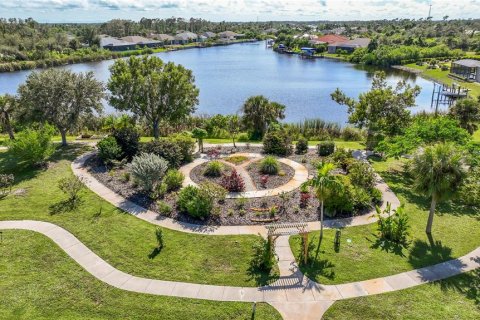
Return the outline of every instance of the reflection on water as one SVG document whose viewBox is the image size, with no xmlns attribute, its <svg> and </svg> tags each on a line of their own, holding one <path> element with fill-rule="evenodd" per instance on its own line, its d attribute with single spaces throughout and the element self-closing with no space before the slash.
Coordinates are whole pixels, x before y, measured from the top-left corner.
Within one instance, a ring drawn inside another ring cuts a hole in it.
<svg viewBox="0 0 480 320">
<path fill-rule="evenodd" d="M 182 64 L 193 71 L 197 85 L 200 89 L 200 101 L 197 112 L 202 114 L 231 113 L 238 111 L 245 99 L 252 95 L 262 94 L 273 100 L 287 105 L 286 121 L 296 121 L 316 117 L 343 124 L 347 121 L 346 108 L 338 105 L 330 99 L 330 94 L 338 87 L 351 97 L 357 97 L 360 93 L 369 89 L 375 68 L 356 65 L 330 59 L 301 59 L 295 55 L 277 54 L 266 48 L 263 42 L 255 43 L 160 53 L 155 54 L 165 60 Z M 387 81 L 393 85 L 403 78 L 410 83 L 419 85 L 423 90 L 417 100 L 418 107 L 412 108 L 413 112 L 430 109 L 430 98 L 433 87 L 432 83 L 415 75 L 398 70 L 387 69 Z M 64 66 L 77 72 L 93 71 L 98 80 L 107 81 L 109 76 L 108 68 L 114 61 L 113 60 Z M 0 73 L 0 93 L 15 93 L 18 87 L 31 71 Z M 114 112 L 114 109 L 106 105 L 107 112 Z"/>
</svg>

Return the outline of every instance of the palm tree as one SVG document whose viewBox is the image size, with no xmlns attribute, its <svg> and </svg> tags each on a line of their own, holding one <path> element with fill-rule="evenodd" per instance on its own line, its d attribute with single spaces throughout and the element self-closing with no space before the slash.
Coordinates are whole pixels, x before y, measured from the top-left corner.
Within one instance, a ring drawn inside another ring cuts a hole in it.
<svg viewBox="0 0 480 320">
<path fill-rule="evenodd" d="M 339 176 L 333 175 L 332 170 L 336 167 L 331 163 L 322 163 L 317 167 L 317 173 L 314 178 L 308 180 L 305 184 L 314 188 L 315 190 L 315 194 L 320 203 L 320 220 L 321 224 L 320 235 L 320 242 L 323 237 L 324 213 L 324 201 L 334 192 L 342 192 L 343 186 L 340 180 Z"/>
<path fill-rule="evenodd" d="M 412 160 L 410 172 L 414 179 L 414 189 L 418 192 L 423 194 L 431 198 L 430 210 L 426 229 L 426 233 L 431 234 L 432 227 L 436 204 L 441 201 L 453 196 L 460 186 L 466 173 L 463 163 L 463 155 L 450 143 L 441 143 L 427 147 L 423 150 L 419 150 Z"/>
<path fill-rule="evenodd" d="M 252 133 L 252 137 L 255 139 L 262 139 L 270 124 L 278 122 L 279 119 L 284 119 L 285 115 L 284 112 L 286 107 L 283 105 L 269 100 L 263 96 L 252 96 L 245 101 L 242 107 L 243 117 L 243 121 L 245 125 Z"/>
<path fill-rule="evenodd" d="M 14 140 L 14 134 L 13 129 L 11 124 L 11 120 L 12 114 L 17 105 L 17 101 L 16 97 L 6 94 L 4 95 L 0 95 L 0 124 L 3 124 L 9 136 L 10 140 Z"/>
</svg>

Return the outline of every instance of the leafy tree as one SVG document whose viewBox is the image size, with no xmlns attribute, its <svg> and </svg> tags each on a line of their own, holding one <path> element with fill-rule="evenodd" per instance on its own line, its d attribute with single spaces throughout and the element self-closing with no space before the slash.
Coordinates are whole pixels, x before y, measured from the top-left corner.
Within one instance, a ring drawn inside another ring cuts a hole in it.
<svg viewBox="0 0 480 320">
<path fill-rule="evenodd" d="M 192 71 L 171 62 L 165 63 L 157 57 L 146 56 L 139 58 L 131 56 L 128 60 L 119 59 L 110 67 L 111 75 L 107 85 L 111 93 L 109 100 L 110 104 L 120 111 L 129 111 L 143 118 L 151 125 L 154 137 L 158 140 L 159 134 L 159 125 L 161 121 L 177 122 L 183 119 L 193 112 L 198 101 L 199 90 L 195 86 Z"/>
<path fill-rule="evenodd" d="M 285 117 L 284 111 L 286 107 L 284 105 L 270 101 L 266 97 L 259 95 L 261 96 L 253 96 L 247 99 L 242 107 L 243 115 L 243 123 L 250 131 L 252 139 L 261 139 L 264 135 L 271 123 L 277 123 L 279 119 L 284 119 Z"/>
<path fill-rule="evenodd" d="M 478 102 L 473 99 L 462 99 L 458 101 L 450 108 L 449 113 L 451 116 L 459 122 L 460 126 L 472 134 L 478 129 L 478 122 L 480 122 L 480 102 Z"/>
<path fill-rule="evenodd" d="M 457 121 L 445 116 L 439 116 L 435 117 L 427 116 L 417 116 L 408 128 L 406 129 L 404 134 L 391 138 L 389 138 L 379 143 L 377 150 L 385 153 L 390 156 L 398 157 L 417 149 L 420 146 L 428 145 L 440 142 L 451 142 L 460 145 L 465 145 L 472 138 L 466 130 L 459 127 Z"/>
<path fill-rule="evenodd" d="M 22 84 L 19 88 L 20 101 L 25 115 L 29 119 L 53 124 L 60 132 L 62 139 L 62 145 L 67 145 L 66 135 L 68 130 L 76 126 L 81 116 L 91 115 L 95 112 L 101 113 L 103 109 L 101 101 L 104 96 L 104 89 L 103 84 L 95 79 L 93 72 L 83 73 L 75 73 L 69 70 L 51 69 L 41 72 L 32 72 L 27 79 L 25 84 Z"/>
<path fill-rule="evenodd" d="M 400 81 L 395 88 L 387 84 L 386 79 L 386 74 L 381 71 L 375 73 L 370 91 L 361 94 L 357 100 L 347 97 L 339 88 L 331 94 L 332 99 L 341 105 L 348 106 L 349 122 L 359 128 L 367 128 L 367 147 L 371 147 L 375 144 L 374 139 L 377 134 L 393 136 L 402 132 L 406 127 L 410 119 L 410 113 L 408 108 L 415 106 L 415 99 L 421 91 L 419 86 L 412 87 L 404 81 Z"/>
<path fill-rule="evenodd" d="M 236 148 L 235 140 L 241 129 L 241 120 L 239 116 L 237 115 L 231 115 L 228 120 L 228 124 L 227 127 L 231 137 L 233 144 L 234 148 Z"/>
<path fill-rule="evenodd" d="M 199 147 L 200 152 L 203 153 L 203 139 L 207 137 L 208 134 L 206 130 L 205 129 L 197 128 L 197 127 L 192 130 L 192 137 L 196 139 L 197 139 Z"/>
<path fill-rule="evenodd" d="M 17 107 L 17 100 L 15 97 L 8 94 L 0 95 L 0 122 L 4 127 L 9 136 L 10 140 L 12 140 L 15 138 L 11 122 L 12 114 Z"/>
<path fill-rule="evenodd" d="M 431 202 L 426 232 L 430 234 L 432 230 L 433 219 L 437 202 L 444 200 L 454 195 L 461 185 L 465 172 L 462 155 L 452 143 L 440 143 L 419 150 L 412 160 L 410 169 L 410 173 L 413 178 L 413 186 L 416 191 L 425 195 L 431 198 Z"/>
<path fill-rule="evenodd" d="M 340 191 L 342 185 L 338 176 L 332 174 L 332 170 L 336 167 L 331 163 L 321 163 L 318 167 L 315 177 L 307 181 L 305 185 L 313 187 L 315 191 L 315 194 L 320 203 L 320 220 L 321 224 L 320 235 L 320 242 L 323 237 L 324 211 L 324 202 L 333 192 Z"/>
</svg>

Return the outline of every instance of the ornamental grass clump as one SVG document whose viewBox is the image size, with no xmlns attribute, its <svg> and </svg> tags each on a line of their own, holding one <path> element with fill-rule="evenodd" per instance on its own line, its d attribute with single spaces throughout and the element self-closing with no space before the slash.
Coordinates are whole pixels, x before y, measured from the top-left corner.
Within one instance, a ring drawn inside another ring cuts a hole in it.
<svg viewBox="0 0 480 320">
<path fill-rule="evenodd" d="M 163 180 L 163 183 L 165 183 L 167 187 L 167 192 L 175 191 L 181 188 L 183 182 L 185 177 L 183 173 L 176 169 L 171 169 L 169 170 L 168 170 Z"/>
<path fill-rule="evenodd" d="M 223 168 L 223 164 L 220 162 L 216 160 L 215 160 L 207 163 L 204 173 L 205 176 L 212 177 L 220 177 L 222 174 Z"/>
<path fill-rule="evenodd" d="M 143 190 L 150 192 L 159 184 L 166 172 L 168 168 L 168 162 L 164 159 L 154 154 L 148 153 L 141 153 L 140 155 L 133 157 L 132 162 L 128 166 L 129 170 L 134 178 L 138 183 Z"/>
<path fill-rule="evenodd" d="M 278 173 L 280 169 L 280 165 L 277 159 L 271 156 L 267 156 L 261 161 L 260 166 L 260 170 L 263 174 L 274 175 L 278 174 Z"/>
</svg>

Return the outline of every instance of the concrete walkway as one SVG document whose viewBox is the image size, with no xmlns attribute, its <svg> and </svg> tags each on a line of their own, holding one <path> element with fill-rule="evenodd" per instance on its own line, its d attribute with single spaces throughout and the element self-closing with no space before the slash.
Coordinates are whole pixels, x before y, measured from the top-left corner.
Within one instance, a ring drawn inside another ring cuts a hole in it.
<svg viewBox="0 0 480 320">
<path fill-rule="evenodd" d="M 480 267 L 480 247 L 460 258 L 423 268 L 386 277 L 337 285 L 322 285 L 312 281 L 303 275 L 296 264 L 288 243 L 288 237 L 280 237 L 277 241 L 275 252 L 278 257 L 281 276 L 279 280 L 268 286 L 255 288 L 205 285 L 144 278 L 134 276 L 116 269 L 93 252 L 68 231 L 52 223 L 28 220 L 0 221 L 0 230 L 15 229 L 31 230 L 42 234 L 48 237 L 53 241 L 83 268 L 97 279 L 119 289 L 140 293 L 189 298 L 222 301 L 267 302 L 276 308 L 286 320 L 295 319 L 320 319 L 323 314 L 334 301 L 351 298 L 384 293 L 403 289 L 434 281 L 441 280 L 465 272 L 473 270 Z"/>
<path fill-rule="evenodd" d="M 206 226 L 178 221 L 171 218 L 161 216 L 157 213 L 142 207 L 126 199 L 101 183 L 90 174 L 85 166 L 85 163 L 89 157 L 93 156 L 95 152 L 90 152 L 79 157 L 73 161 L 71 166 L 73 173 L 81 179 L 86 185 L 91 190 L 105 200 L 120 209 L 148 222 L 167 228 L 183 232 L 213 235 L 241 235 L 250 234 L 266 236 L 266 231 L 264 227 L 260 225 L 218 226 Z M 324 224 L 326 228 L 334 228 L 363 225 L 372 223 L 376 221 L 374 216 L 376 212 L 373 208 L 366 214 L 349 218 L 326 220 Z M 382 192 L 383 200 L 382 209 L 385 207 L 387 202 L 391 203 L 391 208 L 394 209 L 401 205 L 398 199 L 385 182 L 377 175 L 376 187 Z M 308 222 L 308 229 L 313 231 L 321 229 L 318 221 Z M 305 173 L 302 171 L 295 182 L 300 184 L 305 178 Z M 204 158 L 200 158 L 184 167 L 191 166 L 190 170 L 195 166 L 199 164 L 198 162 L 194 165 L 195 161 L 208 161 Z M 295 166 L 295 164 L 302 165 L 288 159 L 279 159 L 291 161 L 287 165 Z M 190 183 L 191 179 L 186 175 L 185 183 Z M 255 192 L 261 192 L 265 191 L 269 192 L 272 190 L 260 190 Z M 279 191 L 285 191 L 281 186 Z"/>
</svg>

